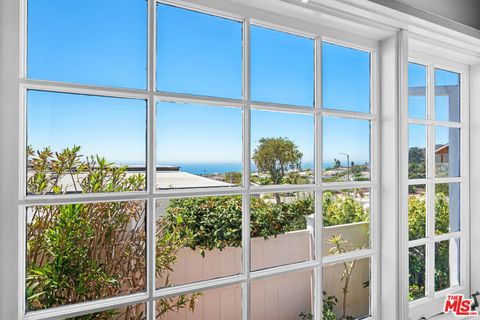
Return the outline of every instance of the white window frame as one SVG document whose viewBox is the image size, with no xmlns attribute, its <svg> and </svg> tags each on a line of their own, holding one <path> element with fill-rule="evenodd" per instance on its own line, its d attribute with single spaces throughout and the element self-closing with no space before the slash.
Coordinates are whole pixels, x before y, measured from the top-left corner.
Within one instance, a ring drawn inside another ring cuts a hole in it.
<svg viewBox="0 0 480 320">
<path fill-rule="evenodd" d="M 405 225 L 406 174 L 408 167 L 406 163 L 405 130 L 408 112 L 406 104 L 408 97 L 407 68 L 409 57 L 409 46 L 415 47 L 428 62 L 452 65 L 449 61 L 432 56 L 433 53 L 470 66 L 472 88 L 480 83 L 480 40 L 462 31 L 449 29 L 440 23 L 431 22 L 366 1 L 346 0 L 309 0 L 250 1 L 232 0 L 172 0 L 171 4 L 184 5 L 222 15 L 226 12 L 233 13 L 233 18 L 257 20 L 282 29 L 353 44 L 361 48 L 374 48 L 375 54 L 371 56 L 378 64 L 374 71 L 372 115 L 377 116 L 377 134 L 372 142 L 375 155 L 372 159 L 372 170 L 378 173 L 375 181 L 378 191 L 372 201 L 382 204 L 374 211 L 376 224 L 370 226 L 376 229 L 377 246 L 372 248 L 376 253 L 373 273 L 378 282 L 372 287 L 372 316 L 377 319 L 409 319 L 408 284 L 408 221 Z M 23 213 L 19 208 L 29 203 L 23 196 L 22 166 L 25 161 L 24 152 L 20 142 L 24 142 L 22 113 L 25 81 L 24 55 L 25 49 L 26 0 L 2 0 L 0 4 L 0 155 L 0 274 L 0 319 L 24 319 L 23 264 Z M 28 85 L 33 88 L 101 95 L 149 99 L 149 137 L 154 131 L 153 113 L 156 98 L 163 95 L 152 92 L 151 82 L 156 73 L 149 69 L 149 91 L 110 88 L 49 82 L 29 81 Z M 94 311 L 107 309 L 106 304 L 120 306 L 150 299 L 154 288 L 150 285 L 147 292 L 123 297 L 90 302 L 50 310 L 44 318 L 58 318 L 59 314 L 82 315 L 85 310 Z M 480 131 L 475 124 L 480 122 L 480 94 L 473 90 L 466 96 L 471 98 L 471 127 L 463 133 L 472 135 L 472 140 L 480 137 Z M 113 201 L 124 198 L 125 194 L 78 195 L 77 201 Z M 148 28 L 150 44 L 155 40 L 155 0 L 149 0 Z M 150 193 L 152 186 L 150 181 L 148 192 L 128 193 L 127 197 L 134 200 L 156 198 L 157 194 Z M 472 165 L 470 178 L 473 190 L 480 188 L 480 170 Z M 317 279 L 321 279 L 320 263 L 316 260 L 301 265 L 305 269 L 317 268 Z M 150 169 L 154 164 L 154 141 L 147 141 L 150 156 L 146 163 Z M 473 144 L 466 144 L 474 161 L 480 153 L 480 148 Z M 480 276 L 471 273 L 471 286 L 474 291 L 480 288 Z M 480 207 L 480 201 L 474 196 L 465 202 L 474 211 Z M 37 198 L 44 203 L 65 203 L 70 199 Z M 245 278 L 249 270 L 245 271 L 234 283 L 243 283 L 244 292 L 249 288 Z M 480 219 L 471 214 L 471 230 L 480 229 Z M 473 265 L 480 263 L 480 254 L 473 251 L 468 253 Z M 149 64 L 153 66 L 155 49 L 150 45 L 148 49 Z M 246 193 L 238 188 L 223 192 L 216 190 L 214 194 Z M 293 271 L 291 266 L 274 269 L 279 274 Z M 315 307 L 318 320 L 322 301 L 318 298 Z M 214 288 L 225 283 L 210 280 L 209 287 Z M 248 140 L 249 126 L 244 123 L 244 139 Z M 249 306 L 248 295 L 242 299 L 244 309 Z M 470 241 L 479 240 L 480 236 L 473 231 Z M 321 229 L 321 219 L 317 219 L 317 238 Z M 185 191 L 181 196 L 196 195 L 200 193 Z M 153 246 L 152 232 L 150 232 L 147 245 Z M 203 97 L 192 96 L 193 101 L 204 102 Z M 316 121 L 315 132 L 321 131 L 321 123 Z M 166 97 L 181 100 L 181 96 L 172 94 Z M 210 102 L 222 104 L 223 100 L 209 99 Z M 28 318 L 42 318 L 42 314 L 38 313 Z M 154 255 L 150 249 L 147 259 L 152 260 Z M 151 277 L 154 271 L 150 266 L 147 276 Z M 237 106 L 243 108 L 245 101 L 240 100 Z M 303 186 L 295 186 L 293 190 L 301 190 Z M 321 195 L 321 186 L 314 192 Z M 154 218 L 150 215 L 148 221 L 151 225 Z M 316 71 L 321 67 L 317 58 Z M 316 153 L 321 144 L 318 140 Z M 243 158 L 250 160 L 245 152 Z M 207 189 L 201 194 L 210 194 Z M 244 219 L 244 230 L 248 222 Z M 321 110 L 314 117 L 320 117 Z M 242 318 L 249 319 L 245 313 Z M 318 98 L 322 92 L 316 92 Z M 295 108 L 293 112 L 302 112 Z M 285 190 L 283 185 L 278 190 Z"/>
<path fill-rule="evenodd" d="M 251 282 L 262 278 L 308 270 L 314 271 L 314 308 L 315 319 L 320 320 L 322 307 L 322 268 L 330 264 L 357 259 L 370 258 L 370 317 L 378 320 L 378 277 L 379 271 L 378 242 L 379 173 L 378 142 L 378 42 L 360 38 L 353 42 L 351 37 L 338 38 L 326 35 L 320 26 L 285 17 L 278 24 L 279 15 L 272 16 L 259 11 L 246 10 L 243 6 L 233 6 L 217 3 L 207 6 L 188 1 L 148 0 L 148 90 L 136 90 L 28 79 L 26 75 L 26 14 L 27 0 L 23 0 L 22 51 L 19 86 L 20 94 L 20 138 L 19 199 L 18 262 L 19 266 L 18 287 L 18 311 L 19 319 L 50 319 L 75 316 L 138 303 L 147 303 L 147 319 L 155 319 L 155 300 L 200 290 L 205 290 L 230 285 L 242 285 L 242 319 L 249 319 Z M 147 288 L 145 292 L 25 313 L 25 252 L 26 244 L 25 233 L 26 223 L 24 218 L 26 207 L 34 205 L 61 204 L 102 201 L 126 201 L 143 200 L 147 202 Z M 147 119 L 147 191 L 103 194 L 72 194 L 55 196 L 27 195 L 25 182 L 26 172 L 26 139 L 25 135 L 26 121 L 26 92 L 31 89 L 48 91 L 146 100 L 148 106 Z M 243 274 L 160 289 L 155 289 L 155 200 L 164 198 L 200 196 L 206 195 L 242 195 L 243 203 L 242 241 L 243 263 Z M 243 183 L 240 187 L 155 190 L 155 133 L 156 105 L 158 101 L 181 102 L 235 107 L 243 109 Z M 234 20 L 243 23 L 243 36 L 245 40 L 243 50 L 243 99 L 227 99 L 156 91 L 156 3 L 169 4 Z M 315 195 L 315 260 L 256 271 L 250 271 L 250 237 L 249 218 L 251 194 L 262 192 L 283 192 L 288 191 L 312 191 Z M 312 108 L 274 103 L 251 101 L 249 77 L 250 55 L 249 49 L 250 23 L 314 39 L 315 46 L 315 103 Z M 250 142 L 250 111 L 251 109 L 277 111 L 310 115 L 314 118 L 315 152 L 315 185 L 250 186 L 251 147 Z M 342 111 L 322 108 L 321 61 L 322 40 L 369 52 L 371 57 L 370 84 L 371 92 L 370 113 Z M 370 153 L 371 181 L 322 183 L 322 119 L 324 115 L 370 121 Z M 370 248 L 341 255 L 323 257 L 322 216 L 322 193 L 326 190 L 349 189 L 354 188 L 370 188 Z"/>
<path fill-rule="evenodd" d="M 408 264 L 408 248 L 424 245 L 426 250 L 425 270 L 426 274 L 426 297 L 409 302 L 409 317 L 415 320 L 423 317 L 430 318 L 441 314 L 446 295 L 459 293 L 469 297 L 471 293 L 470 288 L 470 265 L 469 261 L 470 247 L 469 228 L 470 224 L 469 189 L 469 66 L 415 50 L 410 50 L 409 57 L 409 62 L 418 64 L 426 67 L 426 81 L 427 85 L 426 94 L 426 119 L 408 118 L 408 108 L 402 112 L 404 117 L 403 138 L 404 144 L 403 164 L 407 177 L 403 178 L 402 191 L 402 200 L 404 204 L 401 214 L 406 227 L 403 236 L 406 241 L 403 245 L 403 254 L 407 255 L 405 259 Z M 441 235 L 435 235 L 435 223 L 434 188 L 436 183 L 453 183 L 460 182 L 460 231 Z M 436 69 L 440 69 L 460 74 L 460 122 L 440 121 L 435 120 L 435 94 L 434 73 Z M 460 129 L 460 177 L 435 177 L 435 126 L 451 127 Z M 435 243 L 444 240 L 456 239 L 460 238 L 460 281 L 459 285 L 435 292 L 434 287 L 435 255 Z M 408 241 L 408 189 L 409 185 L 425 185 L 427 189 L 427 218 L 425 238 Z M 425 126 L 427 139 L 426 152 L 426 179 L 408 179 L 408 133 L 410 123 Z M 402 293 L 408 297 L 408 291 Z M 408 270 L 406 274 L 408 282 Z"/>
</svg>

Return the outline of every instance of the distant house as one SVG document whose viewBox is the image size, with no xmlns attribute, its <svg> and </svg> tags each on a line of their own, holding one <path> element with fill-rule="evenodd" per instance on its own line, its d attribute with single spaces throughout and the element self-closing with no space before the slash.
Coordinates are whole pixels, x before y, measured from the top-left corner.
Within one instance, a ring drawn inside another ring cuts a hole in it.
<svg viewBox="0 0 480 320">
<path fill-rule="evenodd" d="M 442 145 L 436 145 L 435 156 L 435 162 L 438 163 L 448 163 L 449 159 L 448 160 L 449 154 L 449 143 Z"/>
</svg>

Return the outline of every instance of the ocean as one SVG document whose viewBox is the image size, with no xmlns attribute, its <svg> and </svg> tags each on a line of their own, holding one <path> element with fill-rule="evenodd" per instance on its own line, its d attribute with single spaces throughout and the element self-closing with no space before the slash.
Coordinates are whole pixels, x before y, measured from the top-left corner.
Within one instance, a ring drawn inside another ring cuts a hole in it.
<svg viewBox="0 0 480 320">
<path fill-rule="evenodd" d="M 210 174 L 230 172 L 241 172 L 242 168 L 241 163 L 168 163 L 168 165 L 179 166 L 181 171 L 187 172 L 200 175 L 203 174 Z M 302 169 L 313 169 L 313 162 L 309 162 L 305 163 L 302 163 Z M 256 172 L 256 167 L 252 162 L 252 170 Z"/>
</svg>

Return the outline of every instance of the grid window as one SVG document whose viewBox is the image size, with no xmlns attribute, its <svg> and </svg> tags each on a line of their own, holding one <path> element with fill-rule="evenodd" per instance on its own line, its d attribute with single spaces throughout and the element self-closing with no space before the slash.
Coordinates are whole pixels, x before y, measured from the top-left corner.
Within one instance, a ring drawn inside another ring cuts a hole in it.
<svg viewBox="0 0 480 320">
<path fill-rule="evenodd" d="M 377 119 L 372 87 L 375 49 L 361 50 L 323 41 L 321 34 L 308 34 L 204 8 L 147 2 L 127 1 L 108 13 L 99 6 L 88 29 L 82 26 L 84 4 L 39 7 L 38 0 L 29 0 L 28 71 L 22 79 L 25 112 L 23 192 L 21 198 L 25 241 L 23 248 L 24 276 L 20 284 L 24 300 L 25 317 L 128 319 L 262 319 L 269 317 L 290 319 L 333 318 L 361 318 L 376 315 L 377 257 L 377 160 L 376 141 Z M 72 45 L 63 33 L 75 31 L 82 46 Z M 131 31 L 117 24 L 132 19 L 139 25 Z M 65 55 L 57 61 L 49 52 L 57 49 Z M 115 49 L 115 57 L 109 60 L 105 46 Z M 101 35 L 109 30 L 112 38 L 102 44 Z"/>
<path fill-rule="evenodd" d="M 460 74 L 438 68 L 434 64 L 426 65 L 410 62 L 409 68 L 408 175 L 409 180 L 408 187 L 409 281 L 409 301 L 420 300 L 440 303 L 443 296 L 438 293 L 445 290 L 461 290 L 465 262 L 460 259 L 466 230 L 462 226 L 465 215 L 462 204 L 463 190 L 465 183 L 462 175 L 465 169 L 463 165 L 465 156 L 462 149 L 464 126 L 460 117 Z M 421 303 L 414 302 L 410 308 L 421 308 Z"/>
</svg>

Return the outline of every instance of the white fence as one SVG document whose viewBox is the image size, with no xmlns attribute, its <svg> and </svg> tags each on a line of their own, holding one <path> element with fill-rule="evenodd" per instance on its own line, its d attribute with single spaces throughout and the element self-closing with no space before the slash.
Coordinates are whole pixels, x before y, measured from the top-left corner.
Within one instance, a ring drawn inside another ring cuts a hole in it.
<svg viewBox="0 0 480 320">
<path fill-rule="evenodd" d="M 251 287 L 251 319 L 256 320 L 298 320 L 300 312 L 311 313 L 313 308 L 313 285 L 310 271 L 263 279 L 254 282 Z M 177 285 L 241 273 L 242 252 L 240 248 L 228 247 L 223 250 L 205 251 L 205 257 L 201 256 L 199 251 L 186 248 L 181 250 L 170 274 L 170 282 Z M 302 230 L 267 238 L 253 238 L 251 244 L 251 258 L 252 270 L 255 270 L 309 260 L 313 259 L 313 238 L 310 230 Z M 169 313 L 161 319 L 169 320 L 231 320 L 241 319 L 241 289 L 237 286 L 206 291 L 198 299 L 194 312 L 183 310 Z M 347 300 L 347 316 L 360 317 L 369 315 L 369 291 L 368 284 L 370 272 L 370 264 L 368 258 L 356 262 L 350 281 Z M 343 239 L 350 239 L 350 246 L 359 248 L 369 246 L 368 223 L 355 223 L 355 224 L 327 227 L 324 233 L 324 253 L 332 246 L 327 241 L 332 236 L 341 234 Z M 341 279 L 344 271 L 344 264 L 326 266 L 323 272 L 324 288 L 328 295 L 335 295 L 340 300 L 334 310 L 339 317 L 342 313 L 343 283 Z"/>
</svg>

